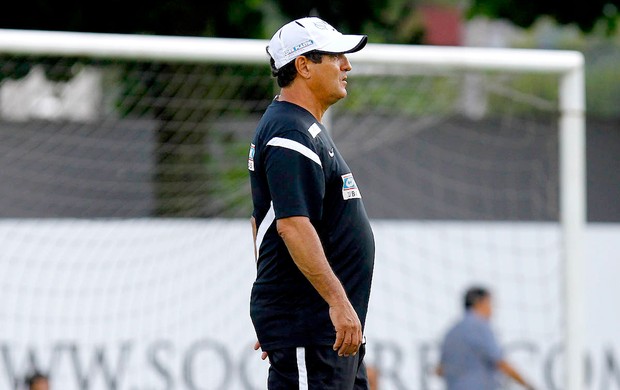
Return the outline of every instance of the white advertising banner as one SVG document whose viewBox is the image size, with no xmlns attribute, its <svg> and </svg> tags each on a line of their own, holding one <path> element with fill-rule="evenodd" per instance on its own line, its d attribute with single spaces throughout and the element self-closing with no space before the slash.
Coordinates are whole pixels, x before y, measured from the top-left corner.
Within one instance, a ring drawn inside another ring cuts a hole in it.
<svg viewBox="0 0 620 390">
<path fill-rule="evenodd" d="M 249 316 L 249 294 L 256 273 L 248 220 L 90 220 L 0 220 L 0 389 L 21 389 L 24 376 L 36 368 L 52 376 L 52 390 L 265 389 L 268 365 L 252 347 L 256 339 Z M 378 251 L 367 328 L 367 362 L 380 370 L 380 389 L 443 389 L 442 381 L 433 374 L 442 333 L 462 315 L 461 294 L 470 284 L 483 284 L 493 291 L 496 307 L 493 324 L 510 360 L 541 389 L 561 390 L 564 288 L 559 229 L 556 224 L 373 221 Z M 620 295 L 620 225 L 588 225 L 585 270 L 587 329 L 584 359 L 587 369 L 587 389 L 620 390 L 620 312 L 615 301 Z"/>
</svg>

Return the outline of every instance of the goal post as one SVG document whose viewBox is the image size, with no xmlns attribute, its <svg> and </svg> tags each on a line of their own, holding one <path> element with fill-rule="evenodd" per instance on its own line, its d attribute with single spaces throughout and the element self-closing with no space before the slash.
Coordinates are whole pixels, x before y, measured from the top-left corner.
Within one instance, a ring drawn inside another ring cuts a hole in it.
<svg viewBox="0 0 620 390">
<path fill-rule="evenodd" d="M 583 356 L 583 332 L 585 328 L 584 309 L 584 286 L 583 277 L 585 270 L 583 263 L 584 230 L 587 218 L 586 198 L 585 115 L 585 95 L 583 59 L 576 66 L 562 75 L 560 96 L 561 110 L 560 134 L 561 178 L 561 218 L 563 229 L 563 238 L 565 258 L 567 270 L 565 283 L 567 308 L 566 377 L 567 389 L 576 390 L 585 382 Z"/>
<path fill-rule="evenodd" d="M 562 291 L 564 346 L 564 378 L 567 390 L 580 390 L 585 380 L 583 359 L 584 341 L 584 294 L 583 271 L 584 231 L 586 220 L 585 100 L 584 59 L 580 53 L 571 51 L 393 45 L 382 44 L 368 44 L 364 50 L 349 55 L 353 66 L 352 76 L 416 75 L 423 71 L 448 73 L 453 71 L 464 72 L 475 71 L 546 75 L 559 78 L 558 98 L 557 103 L 559 194 L 560 255 L 564 269 L 562 275 Z M 0 30 L 0 56 L 16 56 L 29 58 L 60 57 L 83 58 L 100 61 L 161 62 L 175 64 L 216 64 L 267 65 L 265 50 L 266 40 L 154 36 L 35 31 Z M 169 131 L 171 139 L 180 134 L 188 135 L 201 124 L 192 123 L 188 125 L 181 124 Z M 200 105 L 199 98 L 216 99 L 207 93 L 198 98 L 188 93 L 185 99 L 176 106 Z M 199 171 L 204 157 L 181 155 L 178 160 L 189 158 L 187 166 Z M 232 172 L 222 177 L 221 182 L 234 181 L 239 174 Z M 205 213 L 187 214 L 191 217 L 219 216 L 210 210 Z M 218 191 L 223 192 L 240 192 L 236 183 Z M 197 122 L 212 119 L 211 112 L 204 110 Z M 231 111 L 246 109 L 236 97 Z M 226 224 L 227 236 L 234 240 L 235 230 Z M 217 98 L 227 99 L 227 87 L 223 86 Z M 147 103 L 157 106 L 162 98 L 158 95 Z M 46 113 L 55 106 L 48 102 L 43 108 Z M 231 216 L 237 218 L 247 211 L 247 207 Z M 226 157 L 216 146 L 211 152 Z M 268 71 L 261 74 L 260 78 L 269 79 Z M 96 216 L 117 217 L 114 213 Z M 169 186 L 162 186 L 161 191 L 168 191 Z M 196 78 L 190 75 L 187 79 L 196 82 Z M 229 204 L 237 204 L 237 199 L 232 199 Z M 174 80 L 174 76 L 166 76 L 166 80 Z M 204 132 L 213 137 L 211 129 Z M 149 153 L 137 150 L 134 154 Z M 76 165 L 83 161 L 76 157 Z M 193 202 L 183 197 L 182 202 Z M 143 126 L 142 122 L 130 125 Z M 160 136 L 168 134 L 165 129 Z M 128 244 L 119 237 L 124 246 Z M 68 136 L 69 143 L 75 141 Z M 136 196 L 142 194 L 138 188 Z M 180 116 L 193 117 L 189 114 Z"/>
</svg>

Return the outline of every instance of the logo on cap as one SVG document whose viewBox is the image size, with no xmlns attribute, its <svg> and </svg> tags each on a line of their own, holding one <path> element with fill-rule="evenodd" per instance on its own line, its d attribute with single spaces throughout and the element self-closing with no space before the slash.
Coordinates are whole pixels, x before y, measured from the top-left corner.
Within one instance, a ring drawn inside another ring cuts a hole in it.
<svg viewBox="0 0 620 390">
<path fill-rule="evenodd" d="M 284 55 L 287 56 L 295 52 L 311 45 L 315 43 L 314 42 L 313 40 L 308 40 L 306 41 L 294 46 L 291 48 L 284 51 Z"/>
<path fill-rule="evenodd" d="M 333 27 L 326 22 L 322 21 L 317 21 L 313 23 L 316 28 L 323 30 L 335 30 Z"/>
</svg>

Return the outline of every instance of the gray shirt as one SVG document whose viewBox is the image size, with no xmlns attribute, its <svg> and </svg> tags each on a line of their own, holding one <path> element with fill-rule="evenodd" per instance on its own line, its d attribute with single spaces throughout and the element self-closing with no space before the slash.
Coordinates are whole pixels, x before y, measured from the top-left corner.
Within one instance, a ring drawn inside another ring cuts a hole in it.
<svg viewBox="0 0 620 390">
<path fill-rule="evenodd" d="M 441 363 L 448 390 L 494 390 L 499 388 L 497 363 L 503 358 L 503 354 L 498 344 L 488 321 L 482 317 L 472 312 L 467 312 L 463 319 L 453 326 L 445 337 L 441 349 Z"/>
</svg>

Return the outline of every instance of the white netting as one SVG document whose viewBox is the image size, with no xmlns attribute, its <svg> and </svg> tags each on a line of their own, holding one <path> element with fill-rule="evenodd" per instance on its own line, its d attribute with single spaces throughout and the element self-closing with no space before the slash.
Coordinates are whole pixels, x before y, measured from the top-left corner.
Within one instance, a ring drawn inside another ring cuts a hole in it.
<svg viewBox="0 0 620 390">
<path fill-rule="evenodd" d="M 556 363 L 545 367 L 545 363 L 563 341 L 565 315 L 562 277 L 564 270 L 559 222 L 557 101 L 540 94 L 554 89 L 555 77 L 433 71 L 405 76 L 386 76 L 350 77 L 348 99 L 335 107 L 332 114 L 333 136 L 357 177 L 368 211 L 375 219 L 374 227 L 378 232 L 376 276 L 367 333 L 381 341 L 370 346 L 370 359 L 385 373 L 384 384 L 387 388 L 440 388 L 440 381 L 431 373 L 437 362 L 437 346 L 448 326 L 462 314 L 462 294 L 469 285 L 478 284 L 490 287 L 496 296 L 496 329 L 512 360 L 539 383 L 552 387 L 561 374 Z M 405 367 L 410 376 L 400 374 Z"/>
<path fill-rule="evenodd" d="M 254 127 L 276 91 L 267 66 L 123 60 L 4 54 L 0 68 L 0 208 L 1 342 L 0 387 L 13 388 L 34 366 L 51 374 L 55 389 L 263 389 L 266 366 L 251 349 L 254 337 L 249 318 L 248 300 L 254 269 L 248 218 L 251 211 L 246 158 Z M 350 56 L 354 69 L 349 78 L 349 97 L 330 110 L 328 127 L 355 175 L 375 231 L 377 243 L 376 273 L 368 322 L 368 361 L 381 369 L 382 389 L 434 389 L 442 387 L 431 371 L 437 360 L 437 345 L 444 330 L 459 316 L 462 290 L 471 283 L 484 283 L 497 295 L 495 325 L 513 360 L 542 388 L 556 388 L 561 382 L 559 345 L 564 341 L 565 299 L 562 285 L 564 270 L 559 219 L 557 77 L 522 73 L 441 71 L 409 65 L 370 67 Z"/>
</svg>

